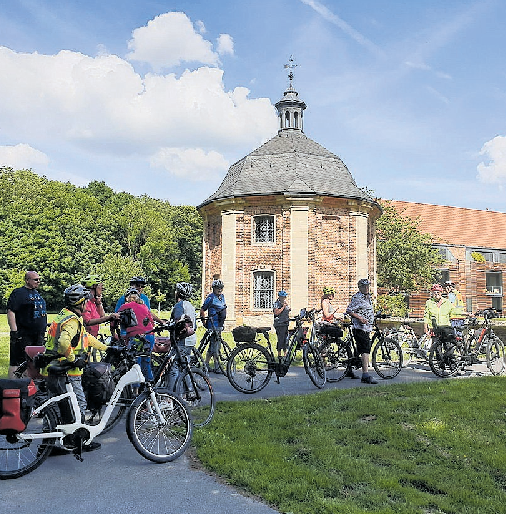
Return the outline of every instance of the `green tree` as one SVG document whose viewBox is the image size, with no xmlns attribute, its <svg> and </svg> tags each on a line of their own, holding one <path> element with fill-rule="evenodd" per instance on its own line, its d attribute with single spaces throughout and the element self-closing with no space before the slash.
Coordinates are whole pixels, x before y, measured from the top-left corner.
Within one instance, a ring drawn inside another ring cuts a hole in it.
<svg viewBox="0 0 506 514">
<path fill-rule="evenodd" d="M 433 282 L 437 272 L 436 267 L 442 263 L 442 258 L 437 250 L 433 249 L 434 239 L 432 235 L 423 233 L 419 230 L 419 220 L 414 220 L 401 214 L 387 201 L 381 201 L 383 212 L 377 222 L 377 263 L 378 285 L 397 292 L 410 292 L 424 287 Z"/>
</svg>

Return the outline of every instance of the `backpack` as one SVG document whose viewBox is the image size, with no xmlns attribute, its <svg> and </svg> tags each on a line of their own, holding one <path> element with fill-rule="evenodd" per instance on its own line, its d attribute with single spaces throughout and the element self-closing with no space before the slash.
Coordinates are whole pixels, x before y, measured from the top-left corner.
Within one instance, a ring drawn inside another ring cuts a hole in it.
<svg viewBox="0 0 506 514">
<path fill-rule="evenodd" d="M 88 410 L 98 411 L 108 402 L 112 395 L 115 387 L 111 371 L 111 364 L 104 362 L 92 362 L 87 364 L 83 371 L 82 378 L 82 384 L 86 397 Z"/>
<path fill-rule="evenodd" d="M 0 379 L 0 435 L 11 435 L 22 432 L 26 427 L 31 416 L 32 410 L 34 405 L 37 388 L 31 378 L 23 379 Z"/>
</svg>

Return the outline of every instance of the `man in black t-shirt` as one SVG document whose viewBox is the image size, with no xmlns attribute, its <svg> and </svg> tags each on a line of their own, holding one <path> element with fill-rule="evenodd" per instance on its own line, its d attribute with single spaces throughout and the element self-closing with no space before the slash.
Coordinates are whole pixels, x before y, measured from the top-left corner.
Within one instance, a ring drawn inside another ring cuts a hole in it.
<svg viewBox="0 0 506 514">
<path fill-rule="evenodd" d="M 25 360 L 24 350 L 26 346 L 40 346 L 44 345 L 47 322 L 46 303 L 37 290 L 40 284 L 40 278 L 37 272 L 31 271 L 27 271 L 25 275 L 25 285 L 12 291 L 7 304 L 7 317 L 10 330 L 10 357 L 8 374 L 9 378 L 15 378 L 13 374 L 14 370 Z"/>
</svg>

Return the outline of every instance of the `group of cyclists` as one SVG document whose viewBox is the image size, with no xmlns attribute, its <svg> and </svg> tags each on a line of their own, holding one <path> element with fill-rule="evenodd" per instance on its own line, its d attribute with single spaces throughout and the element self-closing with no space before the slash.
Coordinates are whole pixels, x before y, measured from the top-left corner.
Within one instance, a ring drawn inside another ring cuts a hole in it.
<svg viewBox="0 0 506 514">
<path fill-rule="evenodd" d="M 13 303 L 11 332 L 11 358 L 10 363 L 14 369 L 19 363 L 20 355 L 27 345 L 45 345 L 46 366 L 41 371 L 41 375 L 45 377 L 49 395 L 56 396 L 65 392 L 65 377 L 48 375 L 47 368 L 55 363 L 62 362 L 76 364 L 68 372 L 68 379 L 76 395 L 83 421 L 86 409 L 86 399 L 81 380 L 88 353 L 91 348 L 106 352 L 108 346 L 99 339 L 100 324 L 110 323 L 113 336 L 127 344 L 140 334 L 148 341 L 152 350 L 156 340 L 151 332 L 155 323 L 163 324 L 166 320 L 160 319 L 151 309 L 149 297 L 142 292 L 147 283 L 145 277 L 135 276 L 130 279 L 129 287 L 116 303 L 115 312 L 106 315 L 102 301 L 103 282 L 98 275 L 90 274 L 80 283 L 71 285 L 63 291 L 64 306 L 46 330 L 47 317 L 44 304 L 44 316 L 41 321 L 44 325 L 45 340 L 37 334 L 37 341 L 19 337 L 15 323 L 17 318 L 20 324 L 25 314 L 23 310 L 16 310 Z M 212 291 L 206 298 L 200 310 L 200 317 L 205 327 L 214 329 L 212 334 L 216 334 L 206 358 L 206 365 L 216 353 L 226 316 L 226 305 L 223 293 L 224 283 L 218 279 L 212 282 Z M 188 317 L 196 328 L 196 310 L 190 302 L 193 292 L 193 287 L 190 283 L 180 282 L 175 285 L 175 304 L 171 313 L 171 320 L 177 320 L 184 316 Z M 30 293 L 30 298 L 36 296 L 40 305 L 41 296 L 35 293 L 40 280 L 35 272 L 27 272 L 25 279 L 25 287 L 18 294 Z M 193 334 L 176 342 L 183 356 L 189 356 L 192 348 L 196 343 L 196 336 Z M 139 357 L 139 363 L 146 379 L 150 380 L 154 377 L 149 357 Z M 170 371 L 170 381 L 174 384 L 179 376 L 178 366 L 174 366 Z M 95 441 L 85 447 L 87 452 L 100 448 L 100 443 Z M 219 370 L 216 357 L 214 371 Z M 35 275 L 37 280 L 32 282 Z"/>
</svg>

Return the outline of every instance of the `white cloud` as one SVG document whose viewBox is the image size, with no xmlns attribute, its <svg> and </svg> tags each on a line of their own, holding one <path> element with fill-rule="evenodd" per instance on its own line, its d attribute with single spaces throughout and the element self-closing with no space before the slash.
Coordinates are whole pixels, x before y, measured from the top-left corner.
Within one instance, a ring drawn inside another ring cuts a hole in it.
<svg viewBox="0 0 506 514">
<path fill-rule="evenodd" d="M 16 169 L 25 169 L 34 167 L 39 168 L 46 168 L 49 163 L 49 157 L 44 153 L 24 143 L 21 143 L 14 146 L 0 146 L 0 165 L 10 167 Z"/>
<path fill-rule="evenodd" d="M 35 148 L 54 147 L 55 139 L 68 154 L 77 148 L 87 154 L 97 154 L 110 157 L 143 159 L 146 163 L 163 148 L 193 149 L 200 148 L 217 162 L 212 150 L 223 156 L 240 148 L 251 148 L 257 146 L 276 133 L 278 122 L 274 108 L 268 98 L 249 98 L 249 89 L 242 87 L 226 90 L 223 81 L 223 70 L 217 67 L 202 66 L 192 71 L 187 70 L 180 75 L 151 73 L 141 76 L 130 63 L 120 57 L 102 52 L 94 57 L 66 50 L 54 55 L 44 55 L 36 53 L 20 53 L 0 46 L 0 127 L 8 128 L 9 140 L 25 142 Z"/>
<path fill-rule="evenodd" d="M 506 136 L 496 136 L 496 137 L 485 143 L 480 151 L 480 155 L 485 155 L 489 161 L 488 165 L 482 162 L 477 166 L 479 180 L 486 183 L 498 183 L 500 184 L 506 182 Z"/>
<path fill-rule="evenodd" d="M 155 168 L 163 168 L 173 175 L 195 181 L 213 179 L 224 174 L 227 170 L 229 166 L 229 162 L 219 153 L 215 151 L 211 151 L 207 153 L 202 148 L 160 148 L 157 153 L 152 156 L 150 160 L 150 165 Z"/>
<path fill-rule="evenodd" d="M 219 61 L 218 56 L 212 49 L 212 44 L 196 32 L 190 19 L 183 12 L 170 12 L 158 16 L 148 22 L 146 26 L 133 30 L 132 38 L 128 43 L 128 48 L 132 51 L 126 55 L 128 60 L 149 63 L 155 71 L 175 66 L 185 62 L 196 62 L 211 65 L 217 65 Z M 200 32 L 204 28 L 202 23 L 199 27 Z"/>
<path fill-rule="evenodd" d="M 195 23 L 195 27 L 196 25 L 198 32 L 201 34 L 205 34 L 207 31 L 204 22 L 200 20 L 198 20 Z"/>
<path fill-rule="evenodd" d="M 234 55 L 234 42 L 232 37 L 228 34 L 220 34 L 217 40 L 217 51 L 219 55 L 226 55 L 224 54 Z"/>
</svg>

